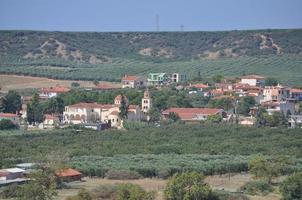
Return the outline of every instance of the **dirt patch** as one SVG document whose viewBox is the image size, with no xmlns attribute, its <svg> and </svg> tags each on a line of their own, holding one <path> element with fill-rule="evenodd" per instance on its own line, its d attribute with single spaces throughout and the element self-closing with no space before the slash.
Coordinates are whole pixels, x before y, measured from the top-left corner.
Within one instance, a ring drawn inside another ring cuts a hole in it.
<svg viewBox="0 0 302 200">
<path fill-rule="evenodd" d="M 148 191 L 156 191 L 156 200 L 163 200 L 163 194 L 165 186 L 166 186 L 167 180 L 157 179 L 150 179 L 150 178 L 134 180 L 111 180 L 99 178 L 91 178 L 85 177 L 83 182 L 75 182 L 69 184 L 70 189 L 59 190 L 59 194 L 58 199 L 62 200 L 69 196 L 76 195 L 80 188 L 84 188 L 88 190 L 91 190 L 99 186 L 104 185 L 113 185 L 121 183 L 130 183 L 139 185 L 143 188 Z M 219 175 L 209 176 L 204 180 L 209 183 L 214 190 L 222 190 L 230 192 L 235 192 L 239 191 L 241 186 L 242 186 L 251 180 L 251 176 L 247 174 L 233 174 L 230 176 L 227 174 L 223 175 Z M 265 196 L 247 196 L 252 200 L 279 200 L 281 199 L 280 195 L 271 193 Z"/>
<path fill-rule="evenodd" d="M 59 85 L 61 86 L 70 87 L 72 82 L 78 82 L 80 85 L 80 87 L 95 87 L 95 86 L 92 81 L 83 81 L 63 80 L 56 80 L 47 78 L 37 77 L 26 76 L 10 75 L 4 75 L 0 74 L 0 84 L 1 92 L 6 92 L 9 90 L 30 89 L 48 87 Z M 106 82 L 102 82 L 100 83 L 105 83 L 117 85 L 119 84 L 117 84 Z"/>
</svg>

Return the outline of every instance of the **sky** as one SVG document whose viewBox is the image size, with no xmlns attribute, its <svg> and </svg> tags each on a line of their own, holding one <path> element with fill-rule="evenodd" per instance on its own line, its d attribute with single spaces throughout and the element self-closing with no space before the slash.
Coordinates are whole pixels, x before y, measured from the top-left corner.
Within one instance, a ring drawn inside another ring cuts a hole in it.
<svg viewBox="0 0 302 200">
<path fill-rule="evenodd" d="M 157 31 L 156 15 L 159 15 L 159 31 L 180 31 L 182 24 L 185 31 L 206 31 L 229 30 L 266 29 L 302 28 L 302 0 L 0 0 L 0 30 L 38 30 L 61 31 L 137 31 Z"/>
</svg>

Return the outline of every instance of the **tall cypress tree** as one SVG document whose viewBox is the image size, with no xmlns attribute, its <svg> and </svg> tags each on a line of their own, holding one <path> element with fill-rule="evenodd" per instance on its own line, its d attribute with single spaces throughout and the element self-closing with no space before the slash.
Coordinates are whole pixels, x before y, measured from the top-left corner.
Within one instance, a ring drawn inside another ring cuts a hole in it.
<svg viewBox="0 0 302 200">
<path fill-rule="evenodd" d="M 42 106 L 40 102 L 39 103 L 39 98 L 38 94 L 34 94 L 30 103 L 28 104 L 27 105 L 27 121 L 31 124 L 35 125 L 36 122 L 41 123 L 44 119 L 43 107 Z"/>
<path fill-rule="evenodd" d="M 128 104 L 124 95 L 122 93 L 121 96 L 121 101 L 119 109 L 120 108 L 119 116 L 122 120 L 127 118 L 128 114 Z"/>
</svg>

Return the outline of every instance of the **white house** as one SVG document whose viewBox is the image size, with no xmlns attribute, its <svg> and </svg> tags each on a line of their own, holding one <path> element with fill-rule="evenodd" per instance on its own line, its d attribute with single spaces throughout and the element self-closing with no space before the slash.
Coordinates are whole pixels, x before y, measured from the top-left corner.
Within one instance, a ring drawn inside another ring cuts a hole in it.
<svg viewBox="0 0 302 200">
<path fill-rule="evenodd" d="M 39 97 L 42 98 L 50 98 L 55 97 L 59 94 L 66 93 L 69 91 L 70 91 L 70 89 L 62 86 L 56 85 L 58 86 L 46 88 L 42 88 L 40 91 Z"/>
<path fill-rule="evenodd" d="M 242 76 L 241 79 L 240 83 L 245 84 L 247 84 L 251 86 L 264 86 L 265 82 L 265 77 L 257 75 L 248 75 L 246 76 Z"/>
<path fill-rule="evenodd" d="M 119 116 L 120 110 L 120 106 L 122 99 L 121 95 L 118 95 L 115 99 L 113 104 L 109 104 L 87 103 L 79 103 L 69 106 L 65 106 L 65 110 L 63 114 L 65 123 L 77 124 L 94 123 L 109 123 L 113 127 L 117 127 L 117 128 L 122 126 L 121 122 L 121 118 Z M 128 105 L 128 112 L 127 119 L 131 121 L 140 121 L 143 117 L 143 113 L 138 105 Z M 127 97 L 125 102 L 128 102 Z"/>
</svg>

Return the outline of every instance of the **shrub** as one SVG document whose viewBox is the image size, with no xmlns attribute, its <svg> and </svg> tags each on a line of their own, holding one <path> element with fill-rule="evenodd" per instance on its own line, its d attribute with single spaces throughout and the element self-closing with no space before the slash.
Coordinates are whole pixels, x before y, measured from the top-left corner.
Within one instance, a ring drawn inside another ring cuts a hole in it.
<svg viewBox="0 0 302 200">
<path fill-rule="evenodd" d="M 78 194 L 72 197 L 68 197 L 67 200 L 92 200 L 92 196 L 91 195 L 87 190 L 83 189 L 81 189 L 78 193 Z"/>
<path fill-rule="evenodd" d="M 91 191 L 91 195 L 93 198 L 94 199 L 117 199 L 115 198 L 117 190 L 117 186 L 113 185 L 102 185 L 104 186 L 100 186 L 96 188 Z"/>
<path fill-rule="evenodd" d="M 3 192 L 0 192 L 0 198 L 6 199 L 11 198 L 16 198 L 17 196 L 17 191 L 19 190 L 20 186 L 16 184 L 11 184 L 13 185 L 10 185 L 6 187 L 1 191 Z"/>
<path fill-rule="evenodd" d="M 7 130 L 16 129 L 17 127 L 11 120 L 7 119 L 4 119 L 0 120 L 0 130 Z"/>
<path fill-rule="evenodd" d="M 168 200 L 180 200 L 184 199 L 189 200 L 199 199 L 208 200 L 213 200 L 218 198 L 213 194 L 211 189 L 209 185 L 208 184 L 204 182 L 204 176 L 195 172 L 190 172 L 192 173 L 187 173 L 177 174 L 172 177 L 167 184 L 166 188 L 164 192 L 165 198 Z"/>
<path fill-rule="evenodd" d="M 302 172 L 298 172 L 300 173 L 295 173 L 289 176 L 284 180 L 280 186 L 280 191 L 282 195 L 284 200 L 298 200 L 302 199 Z"/>
<path fill-rule="evenodd" d="M 124 184 L 119 184 L 117 188 L 117 200 L 151 200 L 155 199 L 155 195 L 154 192 L 147 192 L 142 188 L 140 186 L 128 183 Z"/>
<path fill-rule="evenodd" d="M 271 185 L 264 181 L 251 181 L 253 182 L 248 182 L 248 183 L 241 187 L 241 192 L 242 190 L 245 194 L 254 195 L 266 195 L 271 192 L 273 191 L 273 189 Z"/>
<path fill-rule="evenodd" d="M 106 173 L 105 177 L 109 179 L 123 180 L 138 179 L 143 177 L 139 174 L 140 173 L 134 171 L 120 170 L 110 170 Z"/>
</svg>

